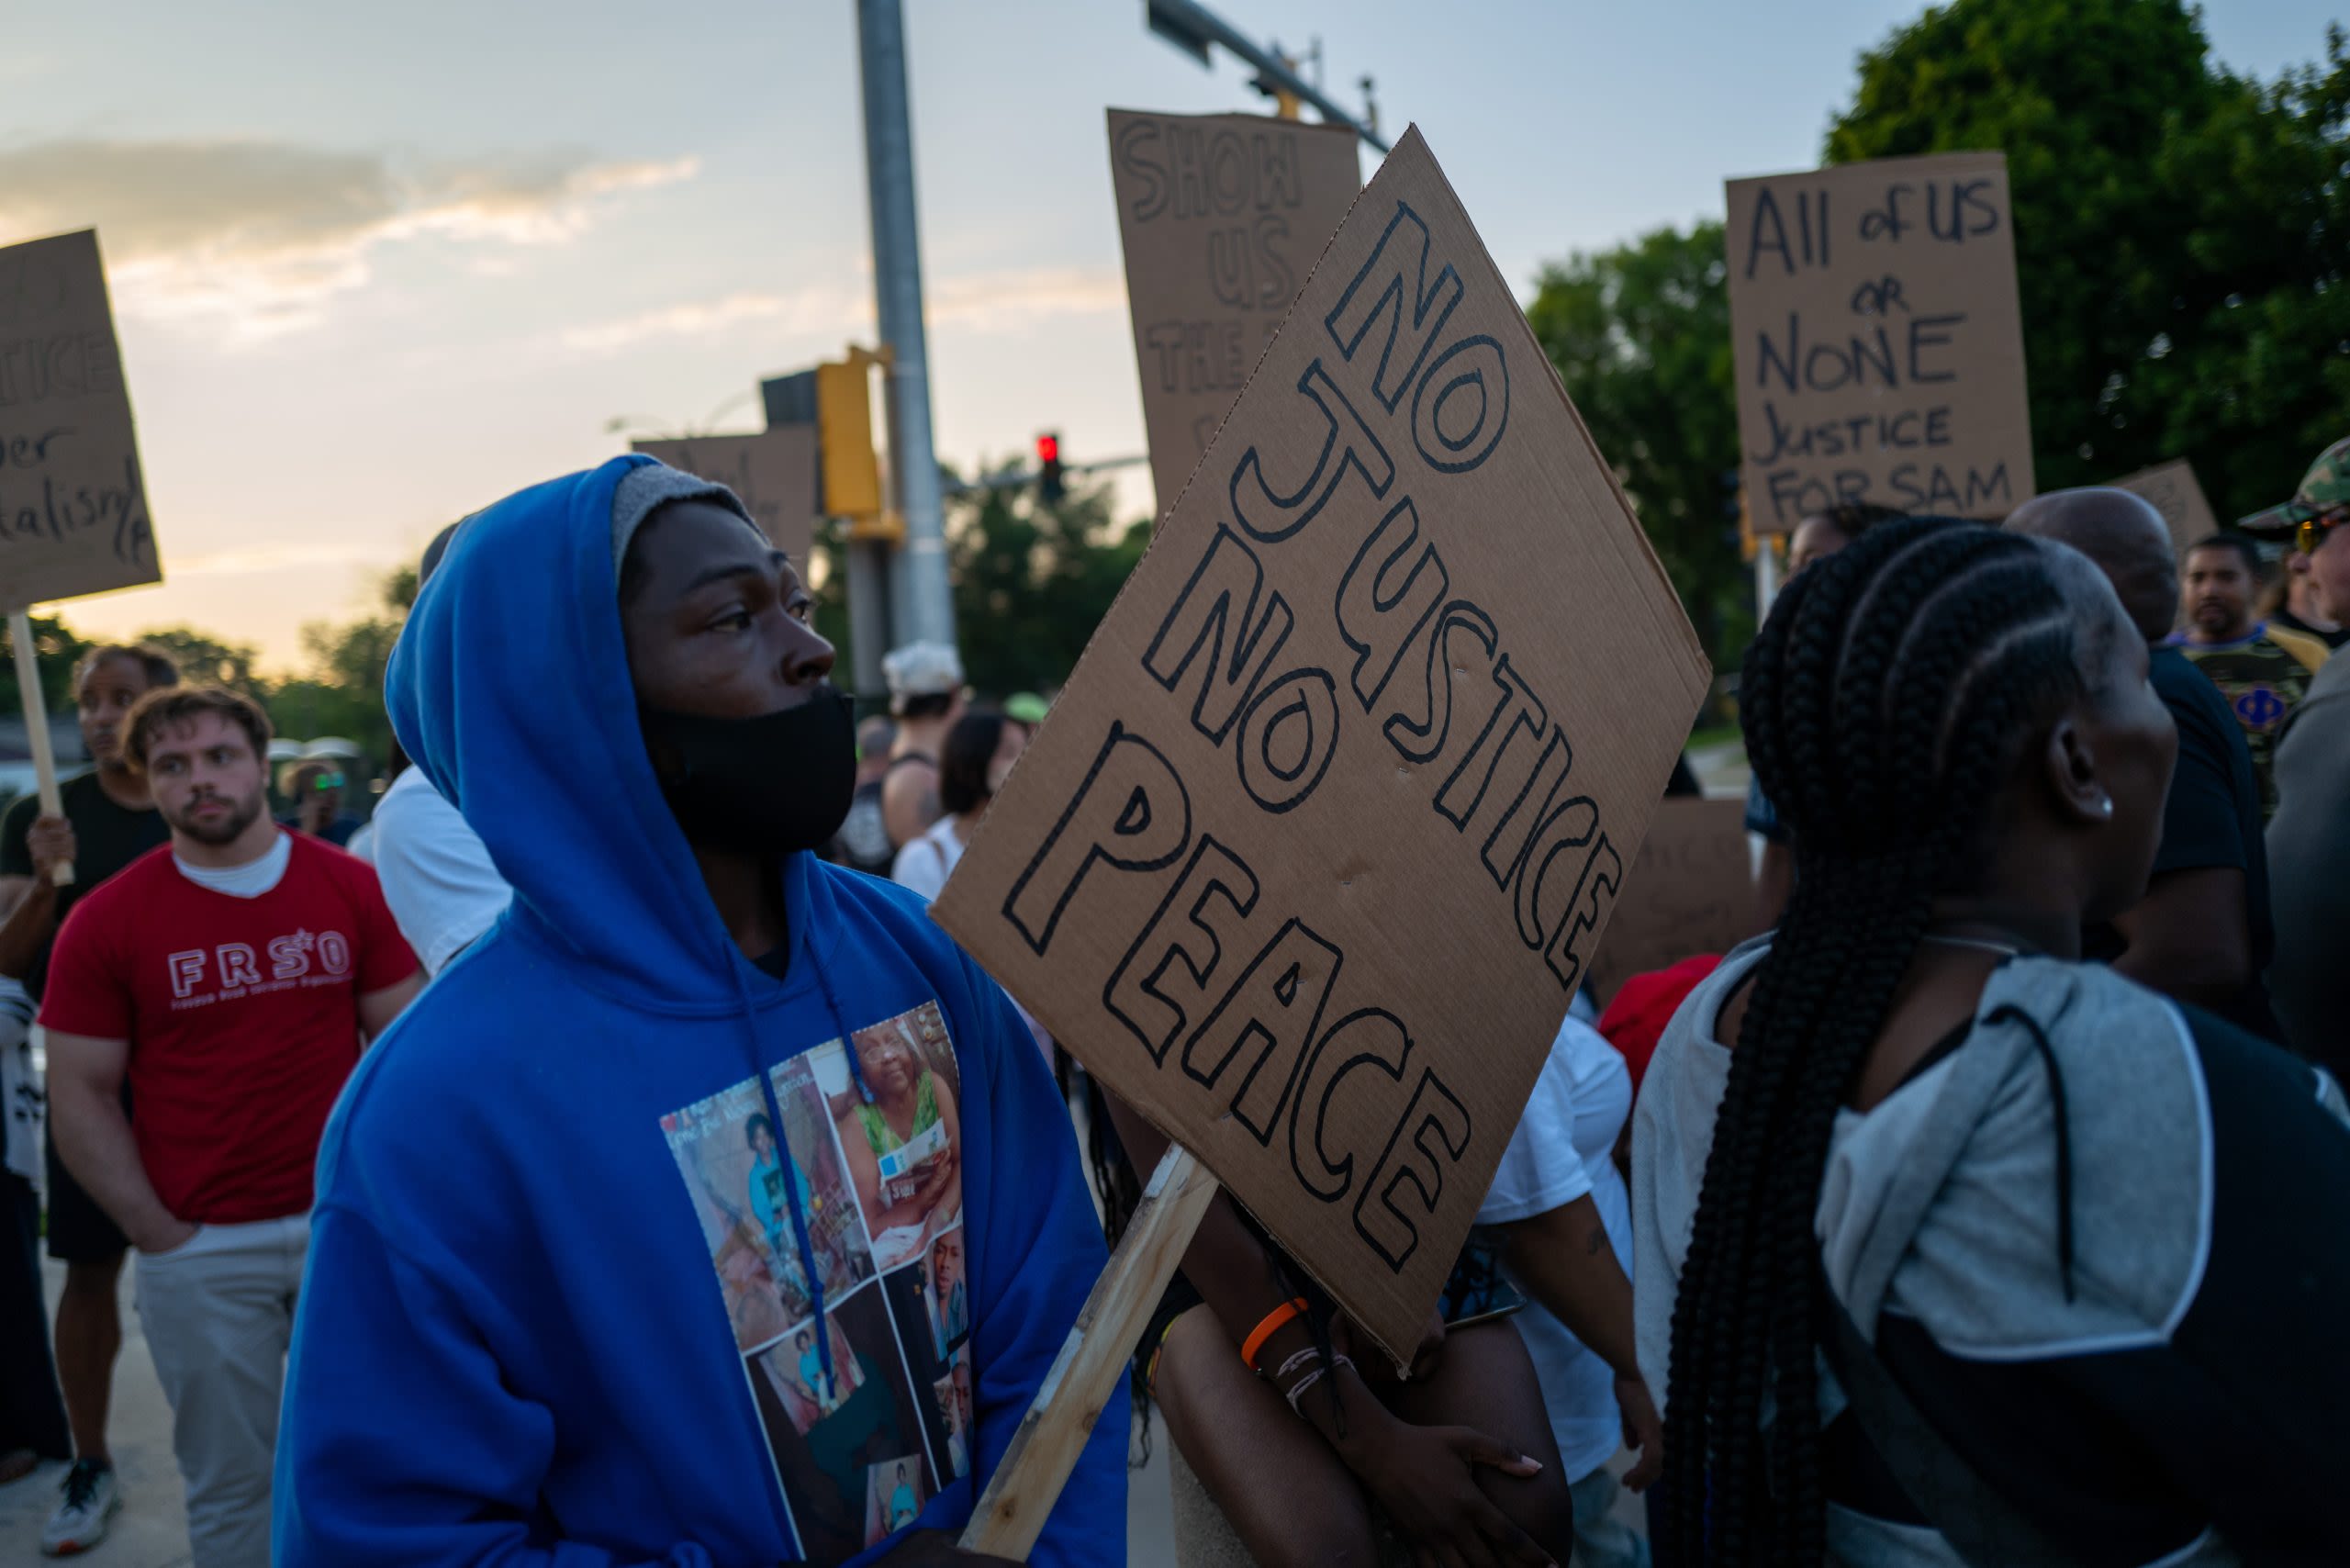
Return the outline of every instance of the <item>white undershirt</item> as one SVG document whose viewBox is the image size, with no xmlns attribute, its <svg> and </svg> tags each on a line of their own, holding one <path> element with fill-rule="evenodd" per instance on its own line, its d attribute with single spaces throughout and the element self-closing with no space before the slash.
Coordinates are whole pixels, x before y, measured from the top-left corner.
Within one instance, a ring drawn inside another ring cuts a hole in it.
<svg viewBox="0 0 2350 1568">
<path fill-rule="evenodd" d="M 177 869 L 190 880 L 207 890 L 242 899 L 255 899 L 267 893 L 278 884 L 290 862 L 291 836 L 281 828 L 269 849 L 252 861 L 235 867 L 217 868 L 196 866 L 175 852 L 173 857 Z"/>
</svg>

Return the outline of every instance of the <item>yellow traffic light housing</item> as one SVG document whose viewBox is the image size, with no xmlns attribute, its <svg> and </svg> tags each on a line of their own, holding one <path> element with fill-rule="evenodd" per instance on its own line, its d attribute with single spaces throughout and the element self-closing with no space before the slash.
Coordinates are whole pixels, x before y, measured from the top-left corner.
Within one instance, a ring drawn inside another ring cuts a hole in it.
<svg viewBox="0 0 2350 1568">
<path fill-rule="evenodd" d="M 856 524 L 878 521 L 883 508 L 878 466 L 874 444 L 868 366 L 876 358 L 858 350 L 845 363 L 821 363 L 816 368 L 817 409 L 822 471 L 824 513 L 853 519 L 852 537 L 865 537 Z"/>
</svg>

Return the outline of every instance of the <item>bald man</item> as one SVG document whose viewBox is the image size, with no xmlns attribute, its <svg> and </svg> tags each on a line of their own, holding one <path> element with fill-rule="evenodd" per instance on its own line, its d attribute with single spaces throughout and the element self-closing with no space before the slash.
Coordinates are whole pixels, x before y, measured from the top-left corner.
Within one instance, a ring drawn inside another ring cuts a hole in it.
<svg viewBox="0 0 2350 1568">
<path fill-rule="evenodd" d="M 2169 532 L 2155 508 L 2128 490 L 2096 487 L 2051 492 L 2023 505 L 2006 521 L 2009 530 L 2065 543 L 2082 552 L 2104 571 L 2150 649 L 2151 681 L 2178 727 L 2179 750 L 2152 878 L 2145 899 L 2109 927 L 2085 933 L 2085 951 L 2150 988 L 2209 1010 L 2266 1039 L 2282 1040 L 2264 981 L 2274 943 L 2260 790 L 2242 729 L 2214 684 L 2166 641 L 2178 602 L 2177 569 Z"/>
</svg>

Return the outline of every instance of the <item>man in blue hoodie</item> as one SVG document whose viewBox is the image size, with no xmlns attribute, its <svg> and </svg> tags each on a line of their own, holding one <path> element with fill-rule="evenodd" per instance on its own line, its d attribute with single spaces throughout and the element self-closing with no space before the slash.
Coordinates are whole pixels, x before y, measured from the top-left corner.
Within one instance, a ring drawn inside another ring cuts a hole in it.
<svg viewBox="0 0 2350 1568">
<path fill-rule="evenodd" d="M 281 1568 L 496 1563 L 509 1568 L 973 1562 L 952 1546 L 1106 1259 L 1064 1110 L 1009 1001 L 899 889 L 820 861 L 854 788 L 854 734 L 800 578 L 725 491 L 636 456 L 523 491 L 468 521 L 415 607 L 387 672 L 387 702 L 403 748 L 481 836 L 516 895 L 493 929 L 451 965 L 353 1077 L 321 1147 L 310 1263 L 289 1372 L 275 1497 Z M 903 1112 L 867 1083 L 857 1046 L 883 1036 L 912 1055 L 958 1107 L 956 1137 L 923 1164 L 960 1174 L 881 1215 L 851 1179 L 844 1139 Z M 1125 1406 L 1108 1408 L 1030 1562 L 1089 1565 L 1124 1560 Z M 940 1347 L 922 1280 L 941 1243 L 961 1253 L 972 1306 L 968 1338 Z M 779 1226 L 753 1211 L 751 1172 L 767 1137 L 781 1138 Z M 934 1392 L 962 1374 L 977 1391 L 968 1456 Z M 924 1501 L 910 1529 L 867 1508 L 876 1487 L 894 1499 L 900 1468 Z M 810 1398 L 798 1345 L 812 1342 L 821 1397 Z"/>
</svg>

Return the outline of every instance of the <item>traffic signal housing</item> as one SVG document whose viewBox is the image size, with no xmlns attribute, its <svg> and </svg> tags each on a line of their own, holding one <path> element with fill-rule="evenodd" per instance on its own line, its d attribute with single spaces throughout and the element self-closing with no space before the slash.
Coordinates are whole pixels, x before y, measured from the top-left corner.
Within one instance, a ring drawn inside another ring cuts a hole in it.
<svg viewBox="0 0 2350 1568">
<path fill-rule="evenodd" d="M 1058 503 L 1065 497 L 1066 489 L 1058 433 L 1048 432 L 1039 435 L 1035 441 L 1038 470 L 1038 498 L 1046 503 Z"/>
</svg>

